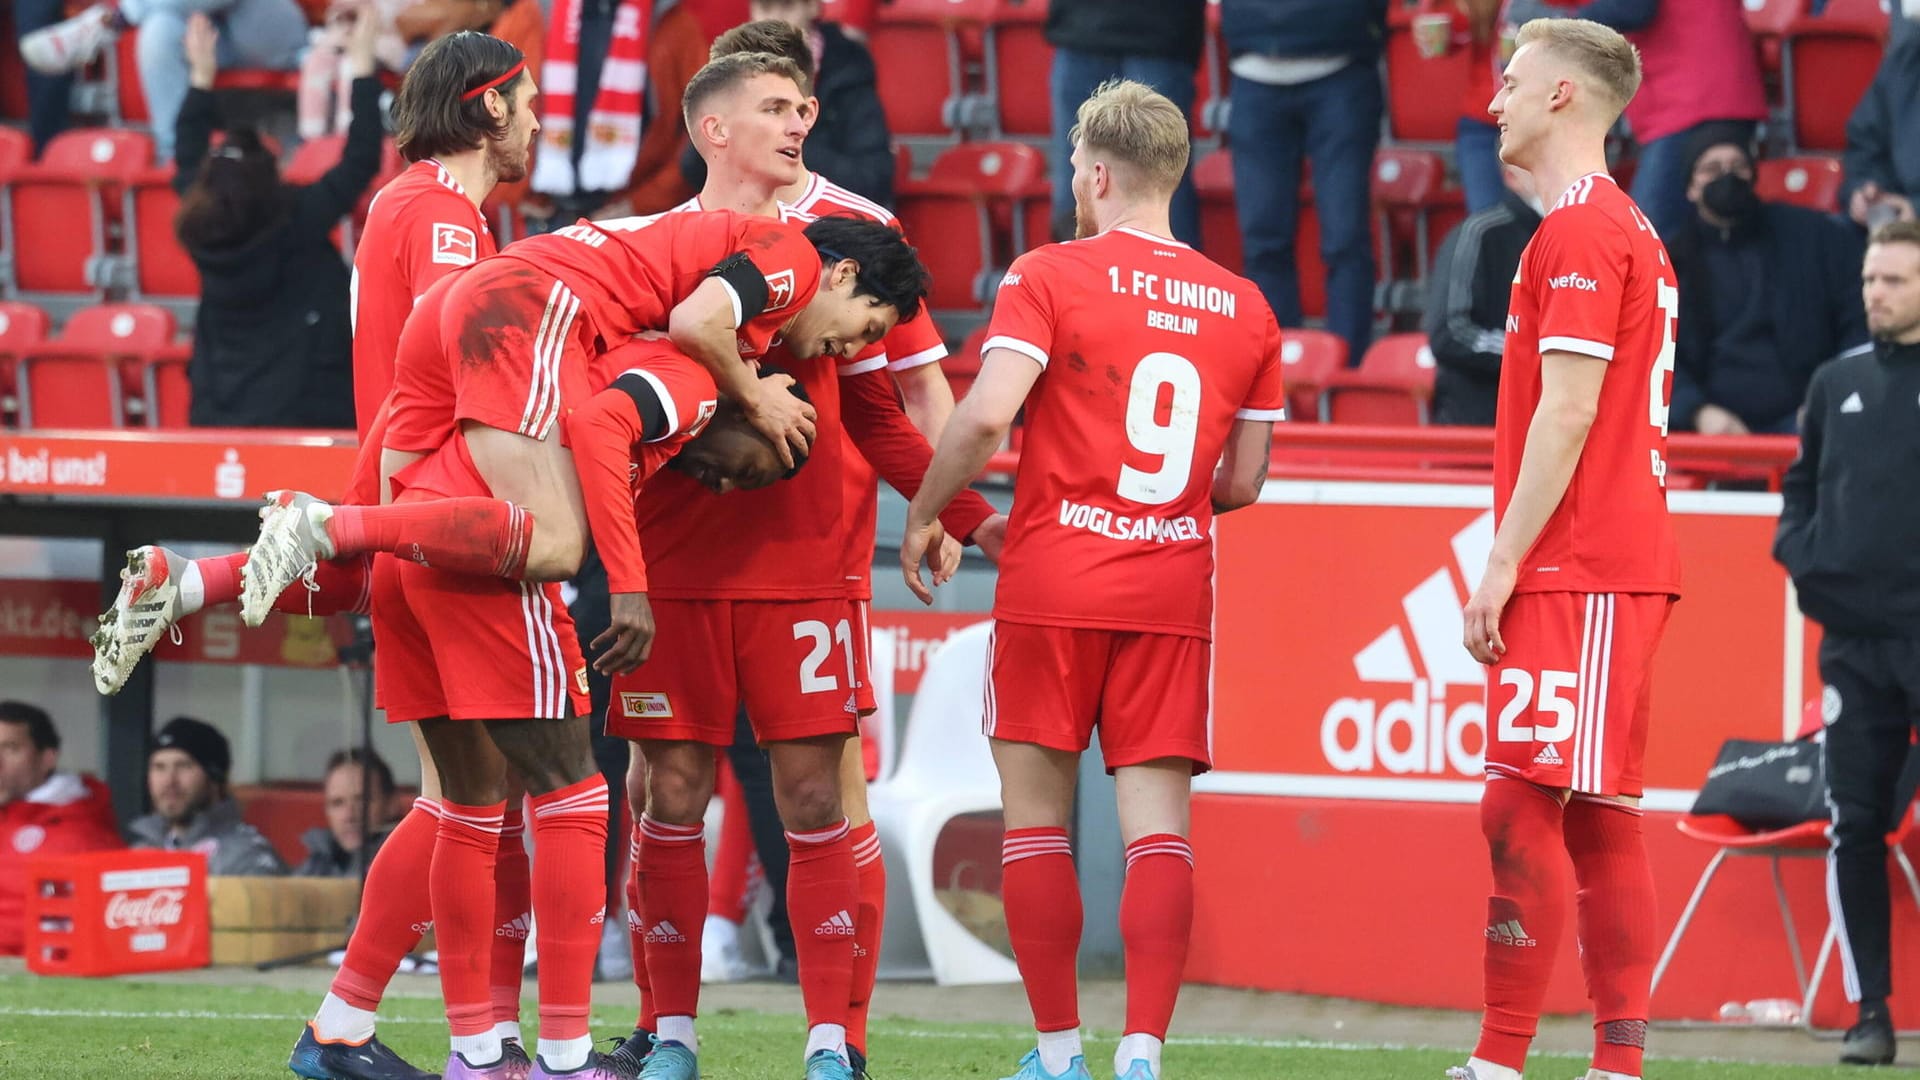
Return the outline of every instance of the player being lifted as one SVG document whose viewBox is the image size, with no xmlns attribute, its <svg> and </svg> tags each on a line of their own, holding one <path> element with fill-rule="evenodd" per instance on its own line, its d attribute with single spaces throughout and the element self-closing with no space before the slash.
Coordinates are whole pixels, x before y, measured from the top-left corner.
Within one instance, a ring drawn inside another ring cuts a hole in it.
<svg viewBox="0 0 1920 1080">
<path fill-rule="evenodd" d="M 1136 82 L 1103 84 L 1078 110 L 1072 158 L 1078 240 L 1032 251 L 1014 262 L 997 295 L 979 379 L 950 419 L 921 490 L 910 504 L 901 561 L 909 586 L 928 598 L 916 566 L 941 533 L 934 515 L 979 472 L 1023 408 L 1027 430 L 997 589 L 983 724 L 1001 777 L 1006 829 L 1002 859 L 1008 930 L 1038 1030 L 1038 1047 L 1023 1058 L 1013 1080 L 1089 1077 L 1079 1034 L 1076 971 L 1082 912 L 1068 831 L 1079 759 L 1097 725 L 1107 768 L 1114 774 L 1128 869 L 1120 910 L 1127 982 L 1126 1027 L 1113 1062 L 1116 1078 L 1156 1080 L 1188 948 L 1193 906 L 1193 853 L 1188 841 L 1190 778 L 1211 766 L 1208 735 L 1213 516 L 1254 502 L 1266 477 L 1272 422 L 1284 418 L 1278 324 L 1255 286 L 1170 238 L 1169 201 L 1188 164 L 1187 119 L 1170 100 Z"/>
<path fill-rule="evenodd" d="M 1485 932 L 1485 1016 L 1470 1062 L 1447 1073 L 1456 1080 L 1517 1080 L 1521 1075 L 1565 922 L 1564 863 L 1570 856 L 1577 884 L 1574 904 L 1581 960 L 1595 1013 L 1595 1048 L 1588 1080 L 1634 1080 L 1641 1074 L 1656 937 L 1653 885 L 1638 808 L 1649 720 L 1651 663 L 1679 587 L 1678 557 L 1665 501 L 1665 447 L 1679 301 L 1666 250 L 1643 214 L 1607 174 L 1603 139 L 1641 83 L 1638 51 L 1615 31 L 1586 20 L 1549 19 L 1527 22 L 1489 111 L 1499 123 L 1502 161 L 1528 171 L 1550 210 L 1524 252 L 1512 291 L 1494 441 L 1496 538 L 1464 616 L 1465 646 L 1488 670 L 1487 782 L 1480 815 L 1492 856 L 1493 887 Z"/>
</svg>

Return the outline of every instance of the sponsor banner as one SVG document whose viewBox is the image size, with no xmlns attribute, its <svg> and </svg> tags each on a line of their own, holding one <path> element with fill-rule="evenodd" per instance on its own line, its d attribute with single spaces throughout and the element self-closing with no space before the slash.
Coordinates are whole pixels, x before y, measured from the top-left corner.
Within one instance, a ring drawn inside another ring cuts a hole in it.
<svg viewBox="0 0 1920 1080">
<path fill-rule="evenodd" d="M 1493 537 L 1490 489 L 1476 486 L 1275 482 L 1257 505 L 1219 520 L 1213 773 L 1196 786 L 1221 793 L 1337 797 L 1449 802 L 1477 801 L 1489 724 L 1484 670 L 1462 648 L 1462 609 L 1483 568 Z M 1818 683 L 1807 678 L 1810 637 L 1792 601 L 1788 580 L 1769 555 L 1779 497 L 1765 494 L 1681 493 L 1671 499 L 1684 568 L 1683 589 L 1656 659 L 1646 782 L 1650 805 L 1687 804 L 1726 738 L 1777 739 L 1798 729 L 1806 700 L 1818 698 Z"/>
<path fill-rule="evenodd" d="M 891 631 L 893 636 L 893 691 L 900 694 L 911 694 L 917 691 L 928 660 L 942 648 L 951 636 L 963 628 L 986 620 L 990 616 L 983 612 L 897 611 L 871 610 L 868 621 L 871 629 Z M 884 657 L 874 656 L 873 661 L 876 665 L 884 662 Z"/>
<path fill-rule="evenodd" d="M 152 653 L 156 660 L 314 667 L 336 666 L 339 646 L 351 641 L 351 630 L 341 618 L 275 617 L 258 629 L 244 626 L 236 605 L 209 609 L 179 622 L 180 643 L 164 638 Z M 0 655 L 89 660 L 93 654 L 87 640 L 105 603 L 100 584 L 91 581 L 0 579 Z"/>
<path fill-rule="evenodd" d="M 0 493 L 87 496 L 121 499 L 251 500 L 261 498 L 269 488 L 295 487 L 331 499 L 346 490 L 357 451 L 351 434 L 279 434 L 233 431 L 158 434 L 130 431 L 87 433 L 0 433 Z"/>
</svg>

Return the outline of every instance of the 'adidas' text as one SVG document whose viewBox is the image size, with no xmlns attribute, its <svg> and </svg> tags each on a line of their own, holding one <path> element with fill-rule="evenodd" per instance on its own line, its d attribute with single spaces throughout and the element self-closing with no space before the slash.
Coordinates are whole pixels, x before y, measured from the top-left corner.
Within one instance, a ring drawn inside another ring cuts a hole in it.
<svg viewBox="0 0 1920 1080">
<path fill-rule="evenodd" d="M 852 937 L 855 933 L 855 923 L 849 913 L 843 909 L 817 926 L 814 931 L 817 937 Z"/>
</svg>

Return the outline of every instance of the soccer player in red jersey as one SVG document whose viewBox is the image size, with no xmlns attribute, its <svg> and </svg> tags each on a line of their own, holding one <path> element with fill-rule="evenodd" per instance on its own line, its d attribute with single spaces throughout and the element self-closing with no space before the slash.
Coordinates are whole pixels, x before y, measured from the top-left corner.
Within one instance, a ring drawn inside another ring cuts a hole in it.
<svg viewBox="0 0 1920 1080">
<path fill-rule="evenodd" d="M 643 983 L 642 1014 L 628 1047 L 637 1054 L 658 1031 L 648 1075 L 674 1080 L 695 1075 L 701 939 L 708 898 L 701 823 L 715 783 L 713 747 L 731 744 L 741 705 L 773 757 L 776 797 L 792 854 L 788 894 L 809 1028 L 806 1056 L 810 1077 L 852 1072 L 855 969 L 859 911 L 879 868 L 873 851 L 855 851 L 844 764 L 860 701 L 851 659 L 854 621 L 843 572 L 850 535 L 841 505 L 846 441 L 831 435 L 841 425 L 895 486 L 914 491 L 931 451 L 903 414 L 886 372 L 802 362 L 790 367 L 817 407 L 820 430 L 806 471 L 792 482 L 716 504 L 683 477 L 663 476 L 640 506 L 658 634 L 654 655 L 643 668 L 615 679 L 607 732 L 641 741 L 644 754 L 629 773 L 629 800 L 637 812 L 636 879 L 628 889 L 640 952 L 635 979 Z M 782 81 L 758 74 L 704 96 L 688 95 L 688 125 L 709 167 L 705 188 L 683 211 L 722 208 L 771 216 L 795 216 L 774 195 L 808 178 L 799 156 L 805 122 L 772 137 L 762 117 L 793 115 L 810 106 L 801 76 Z M 956 536 L 967 536 L 994 514 L 978 496 L 956 507 L 948 522 Z M 875 227 L 870 215 L 821 217 L 808 232 Z M 718 57 L 707 70 L 724 71 L 759 52 Z M 864 273 L 886 268 L 861 259 Z"/>
<path fill-rule="evenodd" d="M 1015 483 L 1015 505 L 1000 566 L 984 721 L 1002 782 L 1005 822 L 1003 889 L 1010 937 L 1038 1030 L 1038 1046 L 1022 1060 L 1013 1080 L 1090 1077 L 1080 1043 L 1076 979 L 1082 912 L 1068 833 L 1079 759 L 1097 725 L 1106 766 L 1114 775 L 1128 867 L 1120 911 L 1127 980 L 1126 1027 L 1113 1061 L 1115 1077 L 1155 1080 L 1187 953 L 1193 910 L 1192 850 L 1187 840 L 1191 776 L 1208 768 L 1213 516 L 1254 502 L 1266 477 L 1272 422 L 1284 418 L 1280 328 L 1256 287 L 1170 237 L 1169 205 L 1190 153 L 1186 118 L 1170 100 L 1138 83 L 1114 80 L 1081 104 L 1072 136 L 1077 241 L 1039 248 L 1016 259 L 998 291 L 979 378 L 950 419 L 922 488 L 910 504 L 901 561 L 909 586 L 926 599 L 917 565 L 941 531 L 934 514 L 978 474 L 1023 408 L 1027 432 Z"/>
<path fill-rule="evenodd" d="M 1652 660 L 1681 584 L 1676 545 L 1666 506 L 1665 449 L 1679 301 L 1674 272 L 1655 229 L 1606 172 L 1604 137 L 1641 83 L 1639 53 L 1616 32 L 1588 20 L 1548 19 L 1527 22 L 1489 110 L 1499 124 L 1501 160 L 1529 172 L 1550 210 L 1525 251 L 1512 289 L 1495 436 L 1495 538 L 1464 615 L 1464 646 L 1488 671 L 1487 776 L 1480 817 L 1492 856 L 1493 885 L 1485 933 L 1485 1015 L 1470 1062 L 1447 1073 L 1457 1080 L 1518 1080 L 1566 922 L 1564 870 L 1569 857 L 1578 883 L 1573 905 L 1584 973 L 1595 1013 L 1595 1048 L 1588 1080 L 1636 1080 L 1641 1075 L 1656 938 L 1653 884 L 1638 807 L 1649 722 Z"/>
</svg>

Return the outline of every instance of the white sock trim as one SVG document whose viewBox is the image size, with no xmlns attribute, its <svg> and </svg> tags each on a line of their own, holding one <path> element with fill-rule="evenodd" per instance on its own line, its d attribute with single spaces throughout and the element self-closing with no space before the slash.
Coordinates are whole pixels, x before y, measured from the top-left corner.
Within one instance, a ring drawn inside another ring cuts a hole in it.
<svg viewBox="0 0 1920 1080">
<path fill-rule="evenodd" d="M 524 1042 L 520 1023 L 516 1021 L 498 1021 L 494 1027 L 494 1033 L 503 1040 L 511 1039 Z"/>
<path fill-rule="evenodd" d="M 816 1024 L 809 1030 L 807 1043 L 803 1056 L 803 1062 L 822 1050 L 832 1050 L 845 1062 L 849 1061 L 846 1049 L 846 1030 L 843 1025 L 833 1024 Z"/>
<path fill-rule="evenodd" d="M 678 1042 L 692 1052 L 698 1054 L 698 1040 L 694 1017 L 680 1015 L 678 1016 L 661 1016 L 657 1018 L 655 1034 L 663 1042 Z"/>
<path fill-rule="evenodd" d="M 313 1019 L 315 1038 L 330 1042 L 363 1043 L 375 1033 L 376 1015 L 373 1011 L 356 1008 L 329 991 L 325 996 Z"/>
<path fill-rule="evenodd" d="M 1116 1050 L 1114 1061 L 1115 1076 L 1124 1076 L 1135 1061 L 1146 1061 L 1155 1077 L 1159 1076 L 1161 1069 L 1162 1040 L 1149 1034 L 1139 1033 L 1129 1033 L 1122 1038 Z"/>
<path fill-rule="evenodd" d="M 585 1065 L 592 1048 L 592 1039 L 589 1034 L 574 1038 L 557 1040 L 542 1038 L 538 1040 L 538 1056 L 549 1070 L 560 1072 L 576 1070 Z"/>
<path fill-rule="evenodd" d="M 178 598 L 181 614 L 192 614 L 202 609 L 205 604 L 205 587 L 202 573 L 194 560 L 188 559 L 180 559 L 180 567 L 170 567 L 169 572 L 177 575 Z"/>
<path fill-rule="evenodd" d="M 502 1059 L 503 1053 L 499 1036 L 492 1029 L 480 1034 L 468 1036 L 450 1036 L 450 1048 L 452 1052 L 460 1054 L 471 1066 L 482 1067 L 494 1065 Z"/>
<path fill-rule="evenodd" d="M 1474 1072 L 1477 1080 L 1522 1080 L 1522 1073 L 1511 1068 L 1474 1057 L 1470 1057 L 1467 1064 Z"/>
<path fill-rule="evenodd" d="M 1074 1059 L 1084 1055 L 1080 1030 L 1076 1028 L 1064 1031 L 1046 1032 L 1037 1032 L 1037 1044 L 1043 1068 L 1050 1074 L 1057 1076 L 1066 1074 L 1071 1067 Z"/>
</svg>

